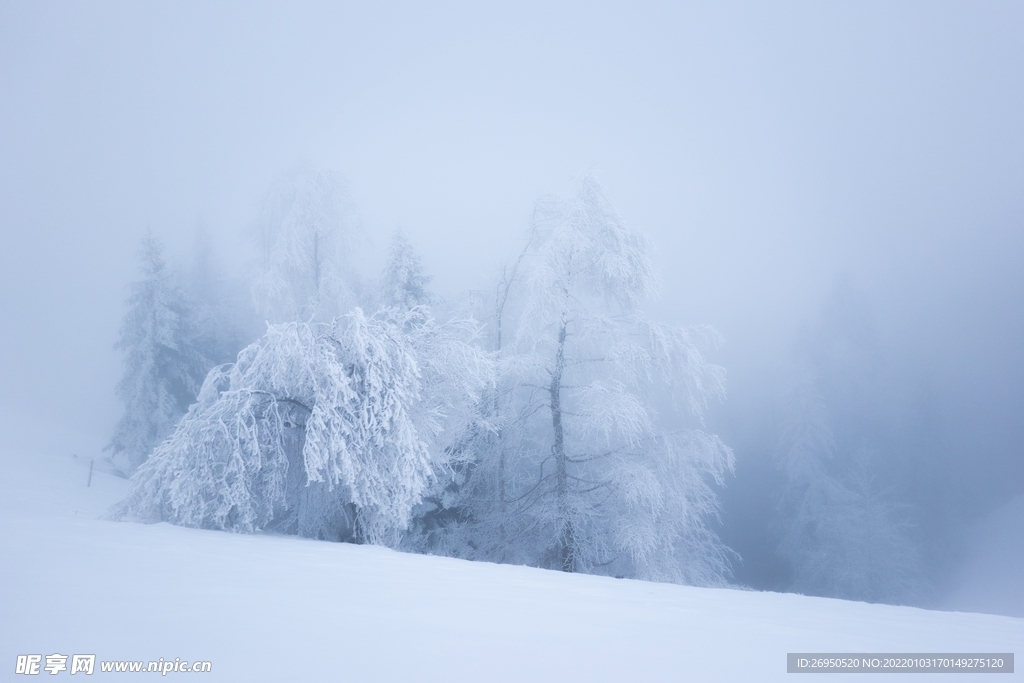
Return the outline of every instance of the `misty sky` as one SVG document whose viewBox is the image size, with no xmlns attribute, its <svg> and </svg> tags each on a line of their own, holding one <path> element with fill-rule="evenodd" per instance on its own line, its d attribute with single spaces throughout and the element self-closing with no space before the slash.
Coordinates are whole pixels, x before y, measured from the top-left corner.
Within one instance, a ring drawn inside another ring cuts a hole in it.
<svg viewBox="0 0 1024 683">
<path fill-rule="evenodd" d="M 120 411 L 113 392 L 120 364 L 113 349 L 140 238 L 149 227 L 178 255 L 187 252 L 198 224 L 206 225 L 232 269 L 246 262 L 239 248 L 274 177 L 299 164 L 333 168 L 346 177 L 368 236 L 378 246 L 400 226 L 420 249 L 438 292 L 450 296 L 491 285 L 496 268 L 519 248 L 537 197 L 570 189 L 573 177 L 592 168 L 628 221 L 653 236 L 663 283 L 656 314 L 674 323 L 712 323 L 728 341 L 715 359 L 730 371 L 730 399 L 710 419 L 736 446 L 741 474 L 750 424 L 795 341 L 839 281 L 852 283 L 874 316 L 878 340 L 894 365 L 910 365 L 947 399 L 947 412 L 962 417 L 963 457 L 999 464 L 1000 496 L 1024 491 L 1021 415 L 1024 404 L 1024 277 L 1024 4 L 911 2 L 701 4 L 659 3 L 350 4 L 106 3 L 1 3 L 0 20 L 0 421 L 4 442 L 17 448 L 98 454 Z"/>
</svg>

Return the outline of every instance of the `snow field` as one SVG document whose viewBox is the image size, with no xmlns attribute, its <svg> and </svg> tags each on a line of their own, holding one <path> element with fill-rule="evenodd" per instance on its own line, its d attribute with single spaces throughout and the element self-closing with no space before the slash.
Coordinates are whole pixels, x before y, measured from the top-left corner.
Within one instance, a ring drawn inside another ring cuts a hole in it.
<svg viewBox="0 0 1024 683">
<path fill-rule="evenodd" d="M 1024 619 L 976 614 L 954 613 L 742 590 L 694 588 L 398 553 L 387 549 L 268 535 L 241 535 L 176 527 L 107 522 L 96 518 L 127 491 L 126 482 L 98 470 L 86 489 L 88 460 L 5 454 L 9 473 L 0 507 L 0 532 L 5 550 L 0 567 L 0 678 L 13 680 L 16 654 L 97 654 L 97 660 L 212 660 L 211 681 L 784 681 L 787 652 L 1020 652 L 1024 643 Z M 879 674 L 883 679 L 940 681 L 954 674 Z M 996 680 L 1019 680 L 1019 672 Z M 96 672 L 105 678 L 131 675 Z"/>
</svg>

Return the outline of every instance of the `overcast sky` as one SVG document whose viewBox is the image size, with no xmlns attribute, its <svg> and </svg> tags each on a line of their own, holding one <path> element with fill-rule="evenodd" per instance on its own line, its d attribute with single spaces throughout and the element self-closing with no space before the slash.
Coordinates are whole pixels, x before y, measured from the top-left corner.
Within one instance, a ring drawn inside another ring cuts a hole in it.
<svg viewBox="0 0 1024 683">
<path fill-rule="evenodd" d="M 891 349 L 968 392 L 965 402 L 1006 408 L 989 420 L 1014 430 L 1024 377 L 1020 346 L 1024 325 L 1024 4 L 1017 2 L 846 2 L 842 3 L 477 3 L 215 3 L 1 2 L 0 9 L 0 424 L 7 444 L 95 454 L 108 438 L 119 411 L 112 389 L 120 371 L 114 345 L 139 238 L 149 226 L 175 253 L 184 253 L 201 221 L 224 250 L 238 247 L 274 177 L 300 163 L 332 168 L 346 176 L 367 233 L 379 244 L 398 226 L 418 245 L 442 295 L 489 286 L 496 267 L 518 248 L 538 196 L 567 190 L 578 173 L 594 170 L 625 217 L 655 240 L 663 283 L 657 314 L 675 323 L 713 323 L 728 341 L 717 359 L 729 370 L 734 396 L 784 359 L 795 336 L 841 277 L 863 290 L 879 318 L 879 335 Z"/>
</svg>

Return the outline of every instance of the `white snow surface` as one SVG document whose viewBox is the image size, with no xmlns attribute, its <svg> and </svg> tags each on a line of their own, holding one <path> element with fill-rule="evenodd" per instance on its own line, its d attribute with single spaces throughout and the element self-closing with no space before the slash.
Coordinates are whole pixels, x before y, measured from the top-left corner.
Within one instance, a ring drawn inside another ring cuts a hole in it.
<svg viewBox="0 0 1024 683">
<path fill-rule="evenodd" d="M 97 678 L 138 678 L 140 674 L 100 673 L 99 660 L 211 660 L 212 672 L 200 676 L 209 681 L 756 681 L 786 680 L 786 652 L 1024 652 L 1024 618 L 947 612 L 742 590 L 696 588 L 405 554 L 381 548 L 266 535 L 249 535 L 99 520 L 107 508 L 126 493 L 128 482 L 98 470 L 87 489 L 88 459 L 38 456 L 8 451 L 0 457 L 7 475 L 0 486 L 0 538 L 4 547 L 0 565 L 0 680 L 24 679 L 13 674 L 17 654 L 97 654 Z M 877 674 L 883 679 L 940 681 L 958 674 Z M 996 675 L 998 681 L 1021 680 L 1020 665 L 1014 675 Z M 811 674 L 798 680 L 835 679 L 835 674 Z"/>
</svg>

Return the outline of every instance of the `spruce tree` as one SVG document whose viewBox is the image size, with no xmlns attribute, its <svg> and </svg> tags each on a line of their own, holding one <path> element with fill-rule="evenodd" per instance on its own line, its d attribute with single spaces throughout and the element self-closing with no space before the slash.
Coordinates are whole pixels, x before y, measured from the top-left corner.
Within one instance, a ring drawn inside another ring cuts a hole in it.
<svg viewBox="0 0 1024 683">
<path fill-rule="evenodd" d="M 127 474 L 134 472 L 146 459 L 154 448 L 167 436 L 195 398 L 202 380 L 211 364 L 197 348 L 197 332 L 187 299 L 166 264 L 161 243 L 150 234 L 143 239 L 139 253 L 141 278 L 133 283 L 116 348 L 123 353 L 124 373 L 115 391 L 124 405 L 124 412 L 107 447 L 116 466 Z"/>
<path fill-rule="evenodd" d="M 431 279 L 424 271 L 420 258 L 407 238 L 400 230 L 393 235 L 389 257 L 384 270 L 380 287 L 381 304 L 386 307 L 395 307 L 407 310 L 419 305 L 427 305 L 431 303 L 431 297 L 427 289 Z"/>
</svg>

